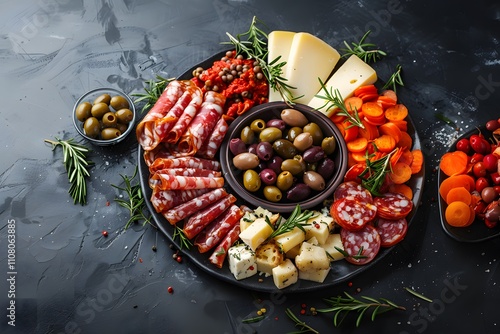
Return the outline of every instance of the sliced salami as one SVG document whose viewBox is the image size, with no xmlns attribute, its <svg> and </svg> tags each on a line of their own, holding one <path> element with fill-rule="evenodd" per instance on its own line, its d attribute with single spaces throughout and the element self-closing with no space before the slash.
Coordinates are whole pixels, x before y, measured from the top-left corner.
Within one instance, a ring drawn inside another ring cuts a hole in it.
<svg viewBox="0 0 500 334">
<path fill-rule="evenodd" d="M 208 225 L 215 219 L 219 216 L 236 201 L 236 197 L 230 193 L 229 195 L 212 204 L 204 209 L 195 214 L 190 217 L 184 225 L 183 230 L 184 234 L 190 239 L 194 238 L 197 235 Z"/>
<path fill-rule="evenodd" d="M 205 193 L 209 191 L 209 189 L 180 190 L 161 190 L 154 188 L 150 199 L 153 206 L 158 213 L 161 213 L 192 199 Z"/>
<path fill-rule="evenodd" d="M 227 191 L 223 188 L 219 188 L 210 191 L 194 198 L 170 209 L 164 212 L 163 215 L 169 222 L 169 223 L 173 225 L 212 204 L 224 197 L 228 195 Z"/>
<path fill-rule="evenodd" d="M 220 162 L 212 160 L 205 159 L 194 157 L 180 157 L 176 158 L 158 158 L 150 165 L 149 170 L 152 175 L 157 171 L 164 169 L 171 168 L 194 168 L 207 169 L 219 171 L 220 169 Z"/>
<path fill-rule="evenodd" d="M 204 253 L 215 247 L 233 227 L 234 225 L 238 224 L 240 219 L 243 215 L 243 211 L 236 205 L 233 205 L 229 208 L 221 215 L 212 222 L 204 229 L 199 233 L 195 239 L 194 245 L 197 246 L 200 253 Z"/>
<path fill-rule="evenodd" d="M 348 181 L 340 184 L 336 189 L 334 193 L 334 201 L 338 200 L 342 198 L 351 198 L 369 203 L 373 203 L 373 198 L 370 192 L 360 184 L 354 181 Z"/>
<path fill-rule="evenodd" d="M 393 220 L 397 220 L 406 217 L 412 210 L 413 206 L 413 202 L 405 196 L 399 193 L 387 193 L 374 199 L 374 203 L 377 208 L 378 217 Z"/>
<path fill-rule="evenodd" d="M 240 224 L 235 224 L 232 229 L 228 232 L 224 238 L 219 244 L 209 258 L 210 262 L 219 268 L 222 268 L 225 258 L 226 258 L 228 249 L 238 240 L 240 231 Z"/>
<path fill-rule="evenodd" d="M 228 125 L 224 117 L 221 117 L 217 123 L 211 135 L 207 139 L 200 149 L 197 153 L 198 156 L 209 159 L 213 159 L 222 143 L 226 134 L 228 130 Z"/>
<path fill-rule="evenodd" d="M 182 113 L 179 117 L 177 121 L 167 134 L 165 140 L 165 142 L 172 144 L 177 143 L 180 138 L 185 131 L 192 120 L 198 112 L 202 103 L 203 98 L 201 90 L 197 90 L 193 95 L 192 99 L 188 106 L 184 109 Z"/>
<path fill-rule="evenodd" d="M 144 151 L 143 157 L 146 164 L 149 168 L 157 159 L 169 159 L 176 158 L 162 145 L 158 145 L 155 149 L 148 151 Z"/>
<path fill-rule="evenodd" d="M 153 184 L 155 188 L 162 190 L 182 190 L 197 189 L 216 188 L 220 188 L 224 186 L 224 178 L 219 176 L 219 177 L 188 176 L 171 175 L 159 172 L 155 172 L 150 178 L 150 184 Z"/>
<path fill-rule="evenodd" d="M 343 228 L 350 231 L 354 231 L 362 229 L 366 224 L 370 222 L 376 217 L 377 211 L 377 207 L 373 204 L 355 200 L 355 199 L 346 197 L 336 201 L 335 201 L 331 207 L 330 212 L 336 223 Z"/>
<path fill-rule="evenodd" d="M 380 236 L 381 240 L 381 247 L 390 247 L 395 245 L 404 239 L 407 232 L 408 226 L 407 220 L 404 218 L 397 220 L 391 220 L 380 218 L 377 221 L 376 229 Z"/>
<path fill-rule="evenodd" d="M 152 188 L 159 187 L 160 189 L 167 190 L 162 183 L 167 176 L 172 177 L 176 176 L 193 177 L 221 178 L 221 172 L 212 170 L 205 169 L 191 168 L 169 168 L 167 169 L 159 170 L 150 176 L 149 181 L 149 186 Z"/>
<path fill-rule="evenodd" d="M 345 229 L 341 229 L 340 234 L 344 250 L 349 255 L 345 259 L 352 264 L 361 265 L 367 264 L 373 260 L 379 252 L 381 245 L 381 239 L 379 234 L 375 228 L 371 225 L 367 225 L 358 231 L 349 231 Z"/>
</svg>

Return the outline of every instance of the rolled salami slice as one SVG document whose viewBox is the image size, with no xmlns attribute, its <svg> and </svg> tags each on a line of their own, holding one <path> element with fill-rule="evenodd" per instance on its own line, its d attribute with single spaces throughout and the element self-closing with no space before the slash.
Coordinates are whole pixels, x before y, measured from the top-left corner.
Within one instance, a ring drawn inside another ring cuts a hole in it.
<svg viewBox="0 0 500 334">
<path fill-rule="evenodd" d="M 377 213 L 378 217 L 387 219 L 392 220 L 397 220 L 405 217 L 412 211 L 413 205 L 412 201 L 402 194 L 398 193 L 387 193 L 374 199 L 374 204 L 377 208 Z"/>
<path fill-rule="evenodd" d="M 160 170 L 151 175 L 149 179 L 149 185 L 152 189 L 156 187 L 162 188 L 163 187 L 162 183 L 165 175 L 172 176 L 199 177 L 206 177 L 210 178 L 221 177 L 221 172 L 212 170 L 205 169 L 191 168 L 169 168 Z"/>
<path fill-rule="evenodd" d="M 164 212 L 172 208 L 192 199 L 205 193 L 209 191 L 209 189 L 180 190 L 161 190 L 154 188 L 150 199 L 153 206 L 158 213 Z"/>
<path fill-rule="evenodd" d="M 219 268 L 222 268 L 225 258 L 226 258 L 228 249 L 238 240 L 240 231 L 240 224 L 235 224 L 232 229 L 228 232 L 224 238 L 219 244 L 209 258 L 210 262 Z"/>
<path fill-rule="evenodd" d="M 223 214 L 218 217 L 199 233 L 195 239 L 194 245 L 197 246 L 200 253 L 204 253 L 208 251 L 217 245 L 226 235 L 233 227 L 234 225 L 238 224 L 240 219 L 243 215 L 243 211 L 236 205 L 232 205 L 231 207 L 227 209 Z"/>
<path fill-rule="evenodd" d="M 336 223 L 343 228 L 350 231 L 355 231 L 361 229 L 375 218 L 377 213 L 377 208 L 374 204 L 358 201 L 352 198 L 345 197 L 334 202 L 331 207 L 330 212 Z"/>
<path fill-rule="evenodd" d="M 217 161 L 205 159 L 194 157 L 180 157 L 176 158 L 157 158 L 149 168 L 150 173 L 153 174 L 157 171 L 164 169 L 171 168 L 193 168 L 208 169 L 218 171 L 220 170 L 220 163 Z"/>
<path fill-rule="evenodd" d="M 215 202 L 228 195 L 227 191 L 223 188 L 218 188 L 196 197 L 186 202 L 172 208 L 163 213 L 163 216 L 173 225 L 182 220 L 186 218 L 203 209 L 209 205 Z"/>
<path fill-rule="evenodd" d="M 397 220 L 391 220 L 379 218 L 376 225 L 376 229 L 380 236 L 381 240 L 381 247 L 390 247 L 395 245 L 404 239 L 407 232 L 408 226 L 407 220 L 404 218 Z"/>
<path fill-rule="evenodd" d="M 212 204 L 204 209 L 195 214 L 190 217 L 184 225 L 183 230 L 184 234 L 190 239 L 194 238 L 199 233 L 209 224 L 220 215 L 236 201 L 236 197 L 230 193 L 229 195 Z"/>
<path fill-rule="evenodd" d="M 197 155 L 201 157 L 209 159 L 213 159 L 222 143 L 227 132 L 229 127 L 224 117 L 221 117 L 216 124 L 214 129 L 211 135 L 207 139 L 200 149 L 198 150 Z"/>
<path fill-rule="evenodd" d="M 372 261 L 379 252 L 381 244 L 381 239 L 379 234 L 375 228 L 371 225 L 367 225 L 358 231 L 350 231 L 345 229 L 341 229 L 340 234 L 344 250 L 349 255 L 345 259 L 349 262 L 358 265 L 363 265 Z"/>
<path fill-rule="evenodd" d="M 183 111 L 174 125 L 170 130 L 166 136 L 165 142 L 172 144 L 176 144 L 191 122 L 192 120 L 198 112 L 202 103 L 203 98 L 202 95 L 202 91 L 199 89 L 194 93 L 191 101 L 187 107 Z"/>
<path fill-rule="evenodd" d="M 354 181 L 347 181 L 349 182 L 344 182 L 339 185 L 336 189 L 334 193 L 334 200 L 338 200 L 342 198 L 351 198 L 369 203 L 373 203 L 373 198 L 370 192 L 360 184 Z"/>
<path fill-rule="evenodd" d="M 224 95 L 218 93 L 213 91 L 209 91 L 205 93 L 204 100 L 199 111 L 190 124 L 186 131 L 179 140 L 177 147 L 179 154 L 193 156 L 199 150 L 204 142 L 212 132 L 216 124 L 223 114 L 223 110 L 226 99 Z"/>
<path fill-rule="evenodd" d="M 159 171 L 150 176 L 150 184 L 153 184 L 155 188 L 162 190 L 184 190 L 195 189 L 216 188 L 220 188 L 224 186 L 224 177 L 214 177 L 192 176 L 182 176 L 165 174 Z"/>
<path fill-rule="evenodd" d="M 155 149 L 148 151 L 144 151 L 143 156 L 145 162 L 148 167 L 149 167 L 154 164 L 154 162 L 158 159 L 167 159 L 176 158 L 162 145 L 158 145 Z"/>
</svg>

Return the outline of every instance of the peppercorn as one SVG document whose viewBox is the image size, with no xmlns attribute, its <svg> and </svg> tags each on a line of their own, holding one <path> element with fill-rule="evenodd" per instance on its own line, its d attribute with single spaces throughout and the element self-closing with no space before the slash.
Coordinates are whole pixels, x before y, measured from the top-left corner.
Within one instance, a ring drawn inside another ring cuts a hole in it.
<svg viewBox="0 0 500 334">
<path fill-rule="evenodd" d="M 108 232 L 105 230 L 103 230 L 102 233 L 103 236 L 106 237 L 108 236 Z"/>
</svg>

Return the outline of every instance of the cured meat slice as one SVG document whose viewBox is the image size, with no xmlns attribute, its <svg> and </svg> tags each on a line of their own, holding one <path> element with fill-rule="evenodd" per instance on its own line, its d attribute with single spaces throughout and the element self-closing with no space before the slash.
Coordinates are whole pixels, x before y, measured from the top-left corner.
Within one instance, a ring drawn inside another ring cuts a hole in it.
<svg viewBox="0 0 500 334">
<path fill-rule="evenodd" d="M 179 140 L 177 147 L 179 154 L 193 156 L 199 150 L 204 142 L 211 134 L 216 124 L 223 114 L 223 109 L 226 99 L 224 95 L 213 91 L 209 91 L 205 93 L 204 100 L 199 111 L 190 124 L 186 131 Z"/>
<path fill-rule="evenodd" d="M 392 220 L 397 220 L 405 217 L 412 211 L 413 205 L 412 201 L 402 194 L 398 193 L 387 193 L 374 199 L 374 204 L 377 208 L 377 213 L 379 217 Z"/>
<path fill-rule="evenodd" d="M 238 240 L 240 231 L 240 224 L 235 224 L 232 229 L 228 232 L 224 238 L 216 248 L 209 258 L 210 262 L 219 268 L 222 268 L 225 258 L 226 258 L 228 249 Z"/>
<path fill-rule="evenodd" d="M 360 184 L 354 181 L 347 181 L 349 182 L 344 182 L 340 184 L 337 188 L 334 193 L 334 200 L 338 200 L 346 197 L 351 198 L 369 203 L 373 203 L 373 198 L 370 192 Z"/>
<path fill-rule="evenodd" d="M 149 167 L 158 159 L 167 159 L 176 158 L 162 145 L 158 145 L 155 149 L 148 151 L 144 151 L 143 156 L 145 162 L 148 167 Z"/>
<path fill-rule="evenodd" d="M 153 184 L 155 188 L 162 190 L 184 190 L 195 189 L 216 188 L 220 188 L 224 186 L 224 178 L 219 176 L 219 177 L 190 176 L 170 175 L 159 171 L 150 176 L 150 184 Z"/>
<path fill-rule="evenodd" d="M 200 253 L 204 253 L 216 246 L 233 227 L 233 226 L 237 224 L 243 215 L 243 211 L 236 205 L 233 205 L 229 208 L 221 215 L 198 234 L 193 245 L 197 246 Z"/>
<path fill-rule="evenodd" d="M 190 168 L 169 168 L 154 172 L 149 179 L 149 184 L 150 188 L 160 187 L 161 190 L 162 184 L 165 175 L 172 176 L 198 177 L 206 177 L 210 178 L 221 177 L 221 172 L 206 169 Z"/>
<path fill-rule="evenodd" d="M 154 187 L 150 200 L 153 206 L 158 213 L 161 213 L 192 199 L 205 193 L 209 191 L 209 189 L 180 190 L 160 190 Z"/>
<path fill-rule="evenodd" d="M 209 159 L 213 159 L 222 143 L 227 132 L 229 127 L 224 117 L 221 117 L 217 123 L 211 135 L 207 139 L 198 152 L 197 155 Z"/>
<path fill-rule="evenodd" d="M 210 191 L 206 193 L 194 198 L 171 209 L 163 213 L 163 215 L 172 225 L 190 216 L 200 210 L 228 195 L 227 191 L 223 188 L 219 188 Z"/>
<path fill-rule="evenodd" d="M 229 195 L 212 204 L 206 208 L 191 216 L 184 225 L 183 230 L 184 234 L 190 239 L 194 237 L 204 229 L 211 222 L 225 211 L 229 207 L 236 201 L 236 197 L 230 193 Z"/>
<path fill-rule="evenodd" d="M 150 173 L 153 174 L 157 171 L 164 169 L 171 168 L 193 168 L 208 169 L 218 171 L 220 170 L 220 163 L 217 161 L 205 159 L 194 157 L 180 157 L 176 158 L 157 158 L 149 168 Z"/>
<path fill-rule="evenodd" d="M 341 229 L 340 234 L 344 250 L 349 255 L 345 259 L 349 262 L 358 265 L 363 265 L 372 261 L 379 252 L 381 244 L 381 239 L 376 229 L 372 225 L 367 225 L 358 231 L 350 231 L 345 229 Z"/>
<path fill-rule="evenodd" d="M 335 201 L 331 207 L 330 212 L 336 223 L 343 228 L 350 231 L 354 231 L 362 229 L 366 224 L 370 222 L 376 217 L 377 211 L 377 207 L 373 204 L 356 200 L 352 198 L 345 197 Z"/>
<path fill-rule="evenodd" d="M 407 220 L 404 218 L 397 220 L 391 220 L 380 218 L 377 221 L 376 229 L 379 234 L 381 238 L 381 247 L 390 247 L 395 245 L 404 239 L 407 232 L 408 226 Z"/>
<path fill-rule="evenodd" d="M 165 137 L 165 142 L 172 144 L 177 143 L 180 138 L 185 131 L 192 120 L 198 112 L 202 103 L 202 90 L 197 90 L 193 94 L 193 98 L 192 100 L 180 116 L 175 124 Z"/>
</svg>

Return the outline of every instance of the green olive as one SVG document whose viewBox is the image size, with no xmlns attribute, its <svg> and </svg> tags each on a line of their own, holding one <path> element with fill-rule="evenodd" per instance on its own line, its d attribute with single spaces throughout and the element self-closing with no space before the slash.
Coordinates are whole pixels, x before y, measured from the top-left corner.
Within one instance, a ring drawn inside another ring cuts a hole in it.
<svg viewBox="0 0 500 334">
<path fill-rule="evenodd" d="M 274 186 L 267 186 L 263 188 L 263 193 L 266 199 L 272 202 L 279 202 L 282 198 L 282 193 L 280 189 L 278 187 Z"/>
<path fill-rule="evenodd" d="M 104 128 L 101 132 L 101 138 L 104 140 L 109 140 L 114 139 L 120 136 L 121 134 L 121 132 L 116 128 Z"/>
<path fill-rule="evenodd" d="M 245 189 L 246 189 L 251 192 L 254 192 L 260 189 L 261 184 L 261 180 L 257 172 L 251 169 L 247 170 L 246 170 L 243 176 L 243 182 Z"/>
<path fill-rule="evenodd" d="M 81 102 L 77 107 L 75 111 L 76 118 L 80 121 L 83 122 L 92 115 L 91 112 L 92 104 L 89 102 Z"/>
<path fill-rule="evenodd" d="M 93 102 L 94 105 L 100 103 L 104 103 L 108 105 L 109 105 L 111 98 L 111 96 L 109 94 L 105 93 L 97 97 Z"/>
<path fill-rule="evenodd" d="M 123 133 L 128 129 L 128 125 L 127 124 L 117 123 L 116 128 L 122 133 Z"/>
<path fill-rule="evenodd" d="M 331 136 L 332 137 L 325 137 L 322 141 L 321 146 L 326 155 L 330 155 L 334 153 L 336 149 L 337 143 L 335 137 Z"/>
<path fill-rule="evenodd" d="M 250 125 L 251 130 L 257 133 L 260 133 L 266 126 L 266 124 L 264 120 L 260 119 L 257 119 L 253 121 L 252 122 Z"/>
<path fill-rule="evenodd" d="M 109 112 L 105 114 L 104 114 L 101 120 L 104 128 L 116 128 L 117 122 L 117 117 L 116 117 L 114 112 Z"/>
<path fill-rule="evenodd" d="M 323 133 L 321 129 L 316 123 L 313 122 L 308 124 L 303 128 L 303 132 L 307 132 L 310 133 L 313 138 L 313 145 L 319 146 L 321 143 L 324 137 Z"/>
<path fill-rule="evenodd" d="M 101 127 L 100 123 L 98 119 L 94 117 L 90 117 L 83 123 L 83 128 L 85 135 L 91 138 L 97 138 L 100 132 Z"/>
<path fill-rule="evenodd" d="M 102 102 L 98 103 L 93 105 L 91 110 L 92 116 L 98 119 L 101 119 L 103 115 L 109 112 L 110 111 L 109 107 L 106 103 Z"/>
<path fill-rule="evenodd" d="M 247 145 L 249 145 L 253 143 L 255 139 L 255 133 L 251 130 L 250 126 L 246 126 L 241 130 L 240 137 L 243 142 Z"/>
<path fill-rule="evenodd" d="M 287 159 L 282 162 L 281 166 L 281 170 L 284 171 L 288 171 L 294 176 L 304 172 L 305 168 L 305 165 L 301 164 L 299 160 L 293 159 Z"/>
<path fill-rule="evenodd" d="M 301 166 L 303 172 L 304 171 L 305 171 L 307 167 L 307 164 L 303 158 L 304 157 L 300 155 L 296 155 L 292 158 L 295 160 L 299 162 Z"/>
<path fill-rule="evenodd" d="M 282 138 L 282 131 L 279 129 L 275 127 L 269 127 L 265 128 L 260 132 L 259 137 L 260 142 L 269 142 L 271 143 L 277 140 Z"/>
<path fill-rule="evenodd" d="M 118 123 L 125 124 L 127 124 L 132 121 L 133 117 L 133 114 L 131 110 L 126 108 L 122 108 L 124 109 L 120 109 L 117 111 L 115 113 Z"/>
<path fill-rule="evenodd" d="M 115 110 L 126 109 L 130 108 L 130 107 L 129 103 L 125 97 L 118 95 L 112 97 L 109 103 L 111 107 Z"/>
<path fill-rule="evenodd" d="M 297 154 L 297 150 L 295 146 L 288 140 L 284 139 L 277 139 L 273 144 L 273 148 L 276 153 L 281 157 L 284 159 L 288 159 L 292 158 Z"/>
<path fill-rule="evenodd" d="M 276 186 L 282 191 L 286 191 L 291 188 L 292 184 L 293 186 L 294 179 L 293 175 L 288 171 L 282 171 L 278 176 L 276 182 Z"/>
<path fill-rule="evenodd" d="M 289 129 L 285 138 L 292 142 L 294 141 L 297 136 L 303 132 L 302 128 L 298 127 L 293 127 Z"/>
</svg>

